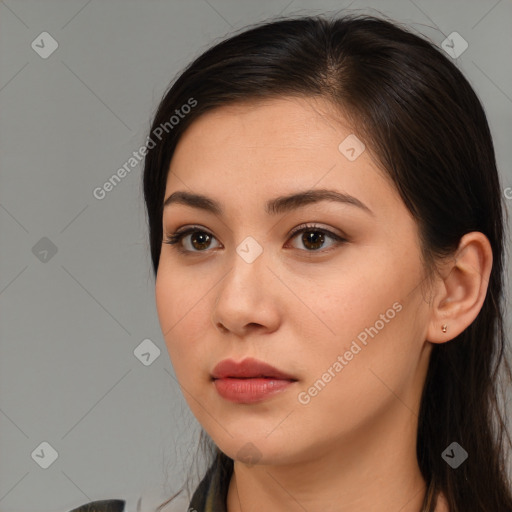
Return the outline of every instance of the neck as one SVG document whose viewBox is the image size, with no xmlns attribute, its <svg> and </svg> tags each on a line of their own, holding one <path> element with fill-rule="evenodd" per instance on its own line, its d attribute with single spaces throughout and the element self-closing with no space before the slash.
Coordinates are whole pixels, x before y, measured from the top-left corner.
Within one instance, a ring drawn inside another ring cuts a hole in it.
<svg viewBox="0 0 512 512">
<path fill-rule="evenodd" d="M 254 512 L 264 510 L 269 512 L 296 511 L 348 512 L 394 510 L 402 512 L 420 512 L 426 491 L 426 484 L 421 474 L 416 457 L 417 417 L 403 404 L 397 401 L 397 407 L 382 413 L 378 421 L 369 421 L 352 436 L 344 436 L 342 441 L 336 443 L 331 440 L 324 445 L 311 447 L 307 454 L 302 454 L 301 458 L 282 464 L 248 466 L 235 460 L 233 473 L 228 489 L 227 512 Z"/>
</svg>

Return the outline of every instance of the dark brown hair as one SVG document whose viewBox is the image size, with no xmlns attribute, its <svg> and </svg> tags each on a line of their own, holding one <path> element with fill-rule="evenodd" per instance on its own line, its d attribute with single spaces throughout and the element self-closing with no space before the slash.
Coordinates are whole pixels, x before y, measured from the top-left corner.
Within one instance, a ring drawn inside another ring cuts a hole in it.
<svg viewBox="0 0 512 512">
<path fill-rule="evenodd" d="M 428 486 L 423 511 L 433 511 L 440 491 L 446 496 L 451 512 L 512 512 L 512 499 L 506 461 L 511 442 L 500 404 L 499 369 L 504 370 L 503 393 L 512 377 L 504 331 L 504 289 L 505 209 L 490 130 L 483 108 L 475 92 L 454 63 L 430 41 L 382 17 L 350 14 L 332 19 L 320 16 L 274 19 L 243 30 L 205 51 L 180 74 L 163 98 L 154 116 L 151 135 L 192 99 L 196 105 L 164 134 L 146 154 L 143 183 L 149 226 L 149 241 L 155 277 L 157 272 L 162 242 L 163 201 L 170 162 L 178 140 L 192 122 L 211 109 L 242 102 L 281 97 L 318 97 L 331 101 L 334 115 L 341 113 L 353 124 L 353 129 L 398 191 L 418 224 L 424 265 L 429 277 L 436 273 L 436 263 L 453 254 L 464 234 L 474 231 L 485 233 L 493 250 L 493 264 L 486 297 L 476 321 L 453 340 L 433 347 L 420 407 L 417 446 L 417 461 Z M 453 470 L 440 455 L 455 440 L 470 454 L 468 460 Z M 215 459 L 226 467 L 233 462 L 215 446 Z"/>
</svg>

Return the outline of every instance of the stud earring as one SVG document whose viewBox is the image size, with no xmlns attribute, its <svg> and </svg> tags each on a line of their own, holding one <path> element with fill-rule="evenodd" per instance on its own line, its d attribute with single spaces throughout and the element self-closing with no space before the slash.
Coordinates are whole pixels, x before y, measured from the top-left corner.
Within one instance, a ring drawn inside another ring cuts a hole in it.
<svg viewBox="0 0 512 512">
<path fill-rule="evenodd" d="M 442 332 L 445 333 L 447 332 L 447 326 L 445 323 L 442 327 Z"/>
</svg>

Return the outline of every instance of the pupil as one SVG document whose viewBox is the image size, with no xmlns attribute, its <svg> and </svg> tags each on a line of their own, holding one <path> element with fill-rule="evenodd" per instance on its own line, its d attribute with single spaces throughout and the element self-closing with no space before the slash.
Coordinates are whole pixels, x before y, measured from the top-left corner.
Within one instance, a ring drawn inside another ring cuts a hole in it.
<svg viewBox="0 0 512 512">
<path fill-rule="evenodd" d="M 209 235 L 205 233 L 196 234 L 198 233 L 194 234 L 193 235 L 191 239 L 193 246 L 197 249 L 199 249 L 206 248 L 202 246 L 204 245 L 208 246 L 207 245 L 207 243 L 209 239 Z M 197 247 L 195 243 L 196 239 L 204 239 L 198 243 L 201 245 L 201 247 Z"/>
<path fill-rule="evenodd" d="M 318 231 L 310 231 L 308 232 L 304 232 L 302 239 L 303 241 L 305 246 L 308 247 L 308 244 L 311 243 L 313 244 L 313 248 L 315 249 L 320 248 L 324 240 L 324 234 Z"/>
</svg>

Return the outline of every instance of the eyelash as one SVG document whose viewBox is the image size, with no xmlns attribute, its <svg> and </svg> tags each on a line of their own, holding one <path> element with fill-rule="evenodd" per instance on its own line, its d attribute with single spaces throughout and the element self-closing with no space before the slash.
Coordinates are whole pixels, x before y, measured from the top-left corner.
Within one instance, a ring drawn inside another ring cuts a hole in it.
<svg viewBox="0 0 512 512">
<path fill-rule="evenodd" d="M 193 226 L 180 230 L 178 230 L 174 233 L 166 235 L 163 243 L 171 245 L 179 252 L 185 254 L 193 253 L 198 254 L 208 252 L 208 249 L 201 251 L 196 250 L 192 251 L 183 248 L 180 242 L 186 236 L 197 232 L 204 233 L 215 239 L 215 237 L 210 232 L 198 226 Z M 337 243 L 325 250 L 318 249 L 316 250 L 307 250 L 297 249 L 303 252 L 310 253 L 319 253 L 324 254 L 328 252 L 342 244 L 347 242 L 348 240 L 326 229 L 310 224 L 303 224 L 294 229 L 290 235 L 289 239 L 293 239 L 299 233 L 310 231 L 319 232 L 334 240 Z"/>
</svg>

